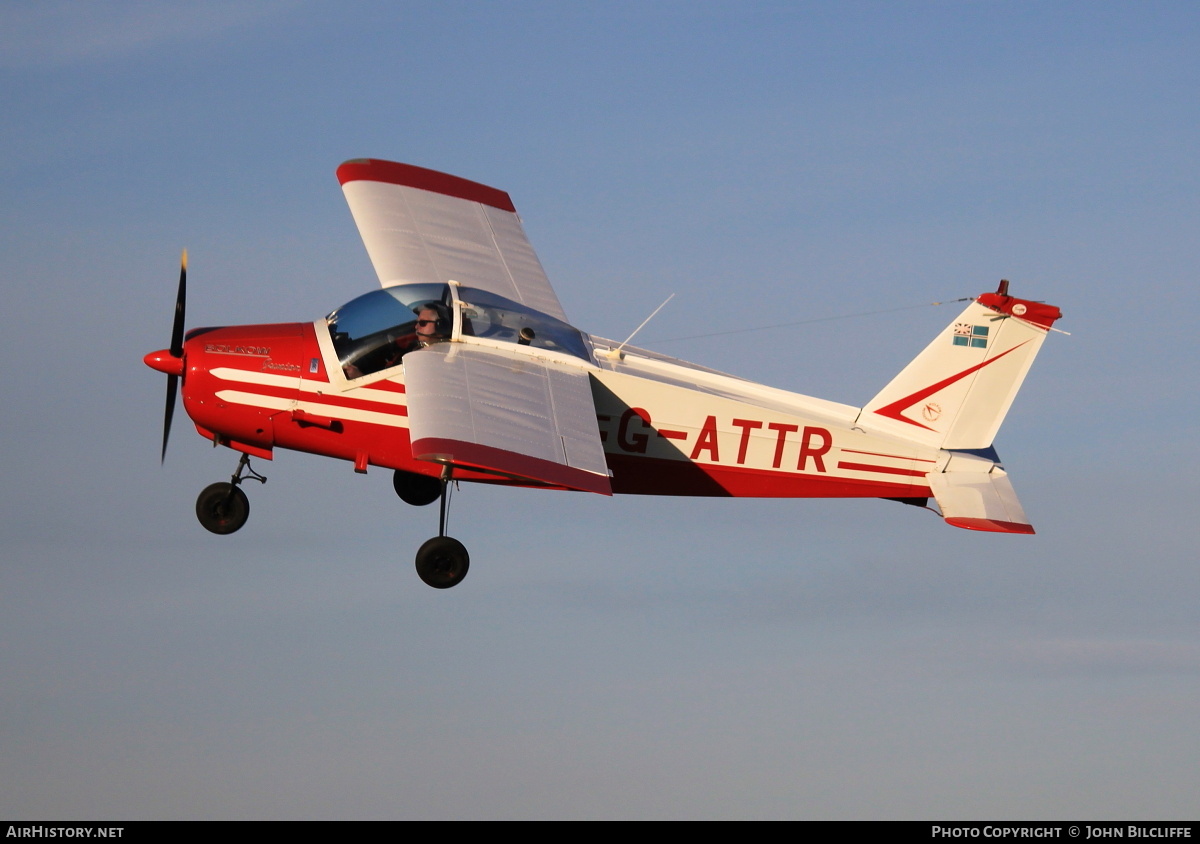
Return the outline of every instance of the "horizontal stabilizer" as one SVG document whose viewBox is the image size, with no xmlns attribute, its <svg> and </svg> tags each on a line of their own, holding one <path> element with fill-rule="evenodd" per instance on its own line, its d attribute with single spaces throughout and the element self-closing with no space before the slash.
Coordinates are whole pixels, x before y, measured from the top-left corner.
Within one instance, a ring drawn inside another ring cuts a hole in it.
<svg viewBox="0 0 1200 844">
<path fill-rule="evenodd" d="M 957 527 L 973 530 L 1008 533 L 1031 534 L 1035 532 L 1025 515 L 1005 470 L 994 462 L 986 461 L 990 468 L 984 465 L 985 461 L 955 454 L 945 472 L 928 474 L 928 481 L 946 522 Z M 964 468 L 963 463 L 975 464 Z"/>
</svg>

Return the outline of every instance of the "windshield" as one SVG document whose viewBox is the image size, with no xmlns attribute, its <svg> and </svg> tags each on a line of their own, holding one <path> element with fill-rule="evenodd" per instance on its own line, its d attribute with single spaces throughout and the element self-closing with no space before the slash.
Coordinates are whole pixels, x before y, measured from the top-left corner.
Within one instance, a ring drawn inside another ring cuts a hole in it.
<svg viewBox="0 0 1200 844">
<path fill-rule="evenodd" d="M 435 283 L 394 286 L 373 291 L 357 298 L 330 313 L 326 319 L 335 350 L 347 378 L 355 378 L 398 364 L 406 352 L 419 347 L 425 342 L 448 339 L 451 328 L 448 285 Z M 420 316 L 423 323 L 434 323 L 422 327 L 422 336 L 418 338 L 418 320 Z"/>
<path fill-rule="evenodd" d="M 325 318 L 339 362 L 346 377 L 352 379 L 398 365 L 406 353 L 432 343 L 450 339 L 453 327 L 452 293 L 449 284 L 421 283 L 382 288 L 363 295 L 335 310 Z M 580 332 L 566 323 L 495 294 L 473 288 L 461 287 L 457 290 L 463 300 L 461 333 L 465 337 L 478 337 L 554 351 L 589 360 L 589 350 Z"/>
<path fill-rule="evenodd" d="M 591 359 L 581 333 L 569 324 L 492 293 L 462 286 L 459 293 L 463 301 L 463 335 L 497 340 L 560 352 L 585 359 Z"/>
</svg>

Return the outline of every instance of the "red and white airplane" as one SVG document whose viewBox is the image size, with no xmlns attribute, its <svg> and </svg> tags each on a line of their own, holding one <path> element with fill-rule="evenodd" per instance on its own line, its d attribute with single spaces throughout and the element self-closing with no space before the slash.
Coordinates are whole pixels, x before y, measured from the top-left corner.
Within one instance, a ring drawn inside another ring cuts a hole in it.
<svg viewBox="0 0 1200 844">
<path fill-rule="evenodd" d="M 147 365 L 169 376 L 163 442 L 164 456 L 180 378 L 185 409 L 203 437 L 242 453 L 231 482 L 209 485 L 196 501 L 199 521 L 213 533 L 233 533 L 246 522 L 250 506 L 239 484 L 248 478 L 266 480 L 249 466 L 250 456 L 271 459 L 278 447 L 349 460 L 358 473 L 373 465 L 393 470 L 397 495 L 413 505 L 441 502 L 440 535 L 422 544 L 415 562 L 421 580 L 440 589 L 456 585 L 469 570 L 466 547 L 444 533 L 449 482 L 474 481 L 601 493 L 766 497 L 886 498 L 923 506 L 934 496 L 947 523 L 972 530 L 1032 534 L 1031 528 L 991 442 L 1052 324 L 1062 315 L 1057 307 L 1008 295 L 1008 283 L 978 297 L 882 390 L 860 408 L 775 389 L 660 354 L 586 334 L 570 325 L 505 192 L 446 174 L 382 160 L 358 159 L 340 165 L 337 175 L 382 286 L 313 322 L 192 329 L 184 338 L 185 252 L 170 348 L 146 355 Z"/>
</svg>

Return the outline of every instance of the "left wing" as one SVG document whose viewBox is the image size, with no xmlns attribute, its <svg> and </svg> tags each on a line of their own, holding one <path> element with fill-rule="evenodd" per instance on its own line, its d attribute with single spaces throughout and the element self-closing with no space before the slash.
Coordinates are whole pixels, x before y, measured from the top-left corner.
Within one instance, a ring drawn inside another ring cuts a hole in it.
<svg viewBox="0 0 1200 844">
<path fill-rule="evenodd" d="M 441 343 L 406 355 L 403 361 L 413 455 L 417 458 L 537 483 L 609 495 L 611 489 L 597 422 L 589 375 L 585 369 L 560 365 L 520 353 L 459 343 Z"/>
<path fill-rule="evenodd" d="M 507 192 L 425 168 L 374 159 L 356 159 L 343 163 L 336 172 L 374 267 L 384 288 L 407 283 L 459 281 L 462 285 L 491 292 L 566 322 L 566 316 L 525 233 Z"/>
</svg>

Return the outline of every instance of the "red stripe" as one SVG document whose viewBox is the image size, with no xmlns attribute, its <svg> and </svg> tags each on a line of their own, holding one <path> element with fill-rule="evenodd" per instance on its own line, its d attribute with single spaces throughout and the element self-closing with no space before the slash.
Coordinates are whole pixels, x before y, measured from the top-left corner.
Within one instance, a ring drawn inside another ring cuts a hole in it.
<svg viewBox="0 0 1200 844">
<path fill-rule="evenodd" d="M 856 463 L 844 462 L 839 462 L 837 465 L 839 469 L 882 473 L 916 477 L 921 477 L 926 476 L 927 472 L 920 470 Z"/>
<path fill-rule="evenodd" d="M 330 393 L 318 394 L 299 391 L 294 387 L 270 384 L 262 384 L 232 380 L 218 380 L 215 391 L 233 391 L 299 401 L 305 403 L 329 405 L 338 408 L 365 410 L 403 417 L 408 417 L 407 407 L 348 394 L 334 394 Z"/>
<path fill-rule="evenodd" d="M 305 402 L 327 404 L 337 408 L 351 409 L 375 412 L 393 416 L 408 417 L 408 411 L 407 406 L 380 402 L 367 399 L 359 399 L 347 396 L 339 396 L 335 400 L 325 401 L 331 398 L 328 394 L 311 398 L 301 394 L 298 400 Z"/>
<path fill-rule="evenodd" d="M 337 177 L 342 185 L 355 181 L 364 180 L 415 188 L 488 205 L 506 211 L 515 212 L 515 207 L 506 192 L 479 183 L 436 171 L 405 164 L 373 159 L 354 159 L 344 163 L 337 168 Z"/>
<path fill-rule="evenodd" d="M 844 453 L 859 454 L 906 460 L 910 460 L 916 462 L 921 462 L 936 463 L 937 461 L 933 460 L 914 458 L 904 455 L 900 455 L 880 453 L 846 449 L 840 449 Z"/>
<path fill-rule="evenodd" d="M 233 391 L 257 395 L 261 395 L 290 400 L 295 400 L 298 395 L 297 388 L 270 384 L 259 384 L 242 381 L 217 379 L 213 377 L 214 386 L 213 393 Z"/>
<path fill-rule="evenodd" d="M 665 429 L 658 429 L 657 433 L 660 437 L 670 439 L 686 440 L 688 435 L 687 432 Z"/>
<path fill-rule="evenodd" d="M 543 459 L 485 445 L 441 438 L 423 438 L 412 443 L 412 453 L 417 459 L 451 463 L 456 466 L 493 471 L 506 475 L 583 491 L 612 495 L 608 477 Z"/>
<path fill-rule="evenodd" d="M 408 416 L 407 406 L 358 395 L 353 390 L 343 393 L 323 393 L 319 394 L 303 391 L 298 394 L 293 393 L 301 402 L 318 403 L 353 409 L 368 410 L 393 415 Z M 395 395 L 395 391 L 387 391 Z"/>
<path fill-rule="evenodd" d="M 1026 340 L 1000 354 L 986 360 L 979 364 L 958 373 L 874 411 L 877 414 L 913 425 L 936 433 L 936 430 L 902 415 L 904 411 L 917 402 L 932 395 L 967 376 L 1000 359 L 1030 341 Z"/>
<path fill-rule="evenodd" d="M 611 454 L 605 456 L 612 472 L 613 493 L 719 497 L 790 498 L 854 498 L 927 497 L 932 494 L 927 484 L 904 481 L 871 480 L 753 469 L 715 464 L 698 464 L 690 461 Z"/>
<path fill-rule="evenodd" d="M 366 386 L 367 389 L 375 389 L 402 394 L 406 392 L 404 385 L 390 380 L 382 380 L 384 381 L 375 382 Z"/>
</svg>

